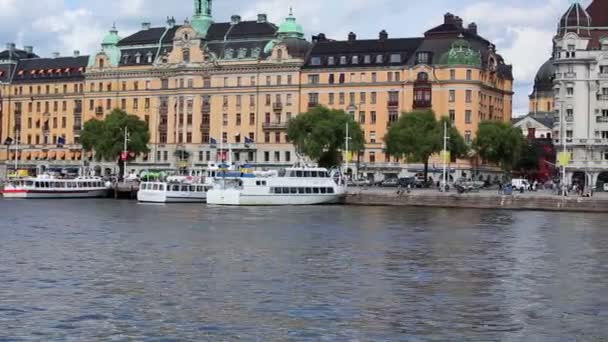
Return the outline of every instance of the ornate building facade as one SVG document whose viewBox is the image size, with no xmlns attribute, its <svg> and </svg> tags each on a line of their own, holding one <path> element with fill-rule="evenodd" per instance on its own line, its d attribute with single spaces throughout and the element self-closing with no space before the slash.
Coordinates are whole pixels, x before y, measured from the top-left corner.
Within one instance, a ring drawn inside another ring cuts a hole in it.
<svg viewBox="0 0 608 342">
<path fill-rule="evenodd" d="M 365 150 L 357 159 L 363 173 L 396 173 L 406 168 L 402 161 L 389 158 L 384 153 L 383 138 L 389 126 L 404 112 L 416 109 L 432 109 L 440 116 L 449 116 L 468 141 L 473 139 L 479 122 L 486 120 L 510 121 L 512 101 L 512 72 L 492 44 L 479 35 L 475 24 L 464 26 L 462 18 L 446 13 L 443 24 L 416 38 L 391 38 L 382 30 L 377 39 L 361 40 L 352 32 L 344 41 L 329 39 L 322 33 L 307 41 L 302 27 L 291 12 L 279 26 L 269 22 L 263 13 L 254 20 L 246 21 L 236 14 L 227 22 L 215 23 L 210 0 L 196 0 L 193 17 L 179 26 L 171 17 L 163 28 L 144 23 L 139 31 L 123 39 L 113 27 L 103 40 L 99 51 L 89 56 L 40 58 L 27 49 L 18 50 L 11 46 L 0 54 L 1 108 L 0 135 L 3 141 L 20 143 L 8 145 L 0 153 L 0 161 L 19 159 L 20 165 L 75 166 L 91 156 L 82 152 L 79 143 L 83 123 L 92 119 L 103 119 L 113 108 L 120 108 L 147 121 L 151 130 L 150 154 L 138 157 L 132 167 L 149 168 L 169 168 L 206 165 L 208 161 L 226 158 L 260 167 L 280 167 L 296 162 L 295 151 L 286 134 L 288 120 L 313 106 L 320 105 L 342 109 L 353 114 L 363 126 L 367 143 Z"/>
<path fill-rule="evenodd" d="M 553 83 L 555 106 L 558 120 L 555 126 L 554 139 L 559 151 L 565 150 L 571 153 L 572 158 L 566 168 L 567 174 L 566 184 L 579 184 L 604 189 L 604 184 L 608 183 L 608 14 L 608 2 L 596 0 L 586 10 L 577 2 L 571 5 L 560 20 L 557 34 L 554 39 L 554 48 L 553 61 L 555 76 Z"/>
</svg>

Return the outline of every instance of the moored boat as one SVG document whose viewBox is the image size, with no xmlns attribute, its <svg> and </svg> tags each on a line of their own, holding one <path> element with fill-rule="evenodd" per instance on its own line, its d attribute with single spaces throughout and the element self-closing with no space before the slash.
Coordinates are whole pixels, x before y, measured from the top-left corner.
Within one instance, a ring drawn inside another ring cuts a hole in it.
<svg viewBox="0 0 608 342">
<path fill-rule="evenodd" d="M 338 172 L 330 173 L 325 168 L 295 167 L 279 172 L 258 174 L 254 177 L 244 177 L 232 179 L 216 178 L 214 188 L 207 193 L 207 203 L 218 205 L 245 206 L 270 206 L 330 204 L 339 203 L 346 197 L 346 185 L 345 180 Z"/>
<path fill-rule="evenodd" d="M 84 198 L 97 198 L 107 196 L 110 186 L 100 178 L 96 177 L 80 177 L 71 179 L 61 178 L 56 178 L 50 175 L 42 175 L 34 178 L 27 178 L 9 181 L 1 191 L 4 198 L 39 199 Z"/>
<path fill-rule="evenodd" d="M 212 188 L 212 185 L 200 183 L 178 182 L 144 182 L 140 184 L 137 196 L 139 202 L 148 203 L 205 203 L 207 198 L 207 191 Z"/>
</svg>

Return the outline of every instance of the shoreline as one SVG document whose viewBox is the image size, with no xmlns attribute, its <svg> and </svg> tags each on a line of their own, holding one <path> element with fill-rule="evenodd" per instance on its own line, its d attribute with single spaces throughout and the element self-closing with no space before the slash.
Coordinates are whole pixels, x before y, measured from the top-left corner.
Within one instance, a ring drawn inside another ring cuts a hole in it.
<svg viewBox="0 0 608 342">
<path fill-rule="evenodd" d="M 410 193 L 397 194 L 397 190 L 375 189 L 368 190 L 350 190 L 345 200 L 345 205 L 362 206 L 423 207 L 475 209 L 524 210 L 561 212 L 581 212 L 608 213 L 608 195 L 585 198 L 576 196 L 564 197 L 547 194 L 530 194 L 500 195 L 492 191 L 483 191 L 478 193 L 458 194 L 454 192 L 450 193 L 442 193 L 431 190 L 415 190 Z"/>
</svg>

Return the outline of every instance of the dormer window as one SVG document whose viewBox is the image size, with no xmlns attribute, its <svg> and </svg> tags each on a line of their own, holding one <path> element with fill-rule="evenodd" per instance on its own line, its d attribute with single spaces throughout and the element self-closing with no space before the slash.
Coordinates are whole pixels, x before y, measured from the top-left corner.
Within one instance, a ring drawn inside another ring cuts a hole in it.
<svg viewBox="0 0 608 342">
<path fill-rule="evenodd" d="M 232 59 L 234 54 L 234 50 L 230 48 L 225 51 L 225 58 L 228 59 Z"/>
<path fill-rule="evenodd" d="M 390 63 L 401 63 L 401 55 L 399 54 L 391 54 L 390 57 Z"/>
<path fill-rule="evenodd" d="M 238 58 L 241 59 L 245 58 L 247 54 L 247 49 L 245 48 L 240 48 L 238 52 Z"/>
<path fill-rule="evenodd" d="M 283 58 L 283 50 L 278 50 L 277 53 L 277 59 L 280 60 Z"/>
<path fill-rule="evenodd" d="M 129 55 L 127 54 L 126 53 L 123 57 L 123 64 L 128 64 L 129 60 Z"/>
<path fill-rule="evenodd" d="M 331 56 L 329 57 L 328 58 L 328 65 L 335 65 L 335 57 Z"/>
<path fill-rule="evenodd" d="M 137 53 L 135 56 L 135 62 L 136 64 L 140 64 L 141 62 L 141 54 Z"/>
<path fill-rule="evenodd" d="M 148 52 L 146 56 L 147 63 L 152 63 L 153 59 L 153 54 L 150 52 Z"/>
<path fill-rule="evenodd" d="M 371 62 L 371 56 L 369 55 L 365 55 L 364 58 L 364 64 L 370 64 Z"/>
<path fill-rule="evenodd" d="M 383 60 L 383 55 L 377 55 L 376 58 L 376 64 L 380 64 L 383 63 L 384 59 Z"/>
<path fill-rule="evenodd" d="M 311 58 L 311 65 L 316 66 L 322 65 L 321 64 L 321 58 L 316 56 Z"/>
<path fill-rule="evenodd" d="M 347 63 L 347 57 L 345 56 L 341 56 L 340 59 L 340 64 L 342 65 L 346 65 Z"/>
<path fill-rule="evenodd" d="M 359 64 L 359 56 L 353 56 L 351 62 L 351 63 L 355 65 Z"/>
<path fill-rule="evenodd" d="M 258 58 L 260 56 L 261 50 L 260 48 L 254 48 L 251 53 L 251 56 L 254 58 Z"/>
<path fill-rule="evenodd" d="M 430 60 L 430 54 L 427 52 L 418 52 L 417 55 L 417 64 L 429 64 Z"/>
</svg>

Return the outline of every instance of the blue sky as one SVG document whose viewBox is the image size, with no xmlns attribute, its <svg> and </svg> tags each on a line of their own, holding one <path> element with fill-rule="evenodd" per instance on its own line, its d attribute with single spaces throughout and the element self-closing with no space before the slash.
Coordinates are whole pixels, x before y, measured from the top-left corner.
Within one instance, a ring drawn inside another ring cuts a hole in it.
<svg viewBox="0 0 608 342">
<path fill-rule="evenodd" d="M 375 38 L 380 30 L 386 29 L 391 37 L 421 36 L 425 30 L 441 23 L 444 12 L 451 12 L 462 17 L 466 24 L 473 21 L 478 24 L 480 34 L 496 44 L 499 53 L 503 55 L 508 63 L 513 64 L 516 78 L 514 109 L 515 115 L 524 114 L 527 110 L 527 103 L 535 73 L 550 54 L 552 42 L 559 18 L 566 10 L 572 0 L 513 0 L 509 1 L 487 0 L 434 0 L 422 1 L 388 0 L 214 0 L 214 16 L 217 21 L 228 21 L 231 14 L 240 14 L 245 20 L 254 18 L 257 13 L 267 13 L 271 21 L 280 23 L 291 5 L 299 22 L 303 24 L 308 36 L 322 32 L 335 39 L 346 39 L 348 32 L 353 31 L 361 38 Z M 20 47 L 24 45 L 34 45 L 36 53 L 47 56 L 56 51 L 66 55 L 77 49 L 84 53 L 93 53 L 99 46 L 100 40 L 115 21 L 122 37 L 137 30 L 141 22 L 150 21 L 157 26 L 163 25 L 167 16 L 174 16 L 178 22 L 182 22 L 192 14 L 193 0 L 36 0 L 0 0 L 0 35 L 4 42 L 14 42 Z M 582 1 L 585 5 L 590 1 Z"/>
</svg>

